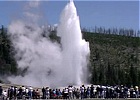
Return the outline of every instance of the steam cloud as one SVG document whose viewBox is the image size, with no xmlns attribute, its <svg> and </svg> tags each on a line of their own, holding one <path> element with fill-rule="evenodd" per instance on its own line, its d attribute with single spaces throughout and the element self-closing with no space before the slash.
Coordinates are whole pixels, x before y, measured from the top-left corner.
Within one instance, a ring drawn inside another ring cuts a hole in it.
<svg viewBox="0 0 140 100">
<path fill-rule="evenodd" d="M 49 33 L 48 32 L 44 33 L 44 28 L 39 26 L 37 23 L 40 17 L 40 16 L 28 11 L 23 14 L 26 16 L 26 19 L 30 19 L 32 21 L 18 20 L 14 21 L 9 25 L 8 29 L 10 36 L 11 34 L 11 39 L 15 49 L 16 53 L 15 57 L 17 61 L 18 65 L 18 67 L 23 69 L 26 68 L 28 69 L 26 74 L 23 76 L 9 77 L 9 79 L 12 83 L 36 86 L 48 86 L 53 87 L 60 86 L 64 86 L 72 84 L 79 85 L 80 85 L 87 80 L 84 80 L 84 79 L 86 75 L 82 73 L 87 73 L 87 56 L 89 53 L 89 44 L 82 39 L 81 29 L 80 28 L 79 17 L 77 16 L 77 12 L 74 4 L 72 0 L 66 6 L 62 12 L 62 14 L 60 20 L 60 24 L 58 24 L 58 28 L 57 33 L 61 38 L 61 45 L 56 42 L 52 42 L 49 37 Z M 39 5 L 38 0 L 35 4 L 35 2 L 30 2 L 28 6 L 29 6 L 30 9 L 36 7 L 40 6 Z M 42 33 L 46 35 L 46 37 L 43 36 Z"/>
</svg>

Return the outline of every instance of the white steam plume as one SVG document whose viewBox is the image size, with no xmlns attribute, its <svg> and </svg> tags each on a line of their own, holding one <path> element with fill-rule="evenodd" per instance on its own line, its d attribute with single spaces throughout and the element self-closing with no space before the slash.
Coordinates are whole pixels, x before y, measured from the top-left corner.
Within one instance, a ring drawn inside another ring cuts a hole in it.
<svg viewBox="0 0 140 100">
<path fill-rule="evenodd" d="M 42 34 L 44 29 L 40 27 L 37 23 L 39 19 L 38 15 L 34 15 L 34 13 L 29 12 L 25 12 L 26 17 L 33 20 L 34 21 L 28 21 L 18 20 L 14 21 L 9 25 L 8 29 L 10 36 L 11 34 L 11 39 L 15 49 L 16 53 L 15 57 L 17 61 L 18 65 L 18 67 L 24 69 L 24 68 L 28 68 L 27 73 L 23 76 L 9 77 L 9 80 L 13 83 L 18 84 L 22 84 L 36 86 L 52 86 L 50 87 L 62 86 L 71 85 L 69 84 L 81 85 L 84 81 L 85 76 L 87 73 L 87 56 L 89 53 L 89 44 L 82 39 L 81 29 L 80 28 L 79 17 L 77 16 L 77 12 L 74 4 L 72 0 L 71 2 L 67 4 L 62 13 L 60 20 L 60 24 L 58 24 L 58 34 L 61 38 L 61 47 L 57 42 L 53 42 L 48 38 L 50 37 L 44 37 Z M 38 7 L 38 4 L 29 4 L 30 7 Z"/>
</svg>

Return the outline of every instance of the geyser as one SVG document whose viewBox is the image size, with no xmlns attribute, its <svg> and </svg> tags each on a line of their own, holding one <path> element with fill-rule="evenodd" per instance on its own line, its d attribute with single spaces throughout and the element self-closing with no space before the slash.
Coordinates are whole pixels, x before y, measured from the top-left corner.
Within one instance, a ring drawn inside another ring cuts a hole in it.
<svg viewBox="0 0 140 100">
<path fill-rule="evenodd" d="M 80 27 L 79 16 L 77 16 L 77 13 L 76 8 L 73 1 L 71 0 L 69 4 L 68 3 L 62 12 L 59 25 L 58 24 L 58 28 L 57 35 L 61 37 L 62 51 L 62 61 L 63 70 L 65 70 L 63 78 L 63 80 L 67 82 L 67 83 L 82 84 L 85 77 L 83 76 L 85 75 L 87 75 L 82 72 L 86 70 L 87 63 L 86 58 L 89 53 L 89 46 L 88 42 L 84 42 L 86 41 L 82 39 L 82 36 Z"/>
<path fill-rule="evenodd" d="M 73 1 L 71 0 L 66 6 L 62 12 L 60 20 L 60 23 L 58 24 L 57 35 L 61 37 L 61 44 L 60 44 L 56 42 L 52 42 L 48 35 L 49 33 L 45 32 L 46 36 L 45 37 L 41 34 L 43 33 L 44 35 L 44 28 L 40 27 L 37 23 L 37 21 L 39 17 L 30 12 L 28 12 L 24 13 L 29 15 L 25 17 L 32 17 L 27 19 L 34 19 L 34 21 L 28 22 L 21 20 L 17 20 L 12 22 L 9 26 L 8 30 L 10 35 L 11 35 L 11 39 L 16 52 L 15 57 L 17 61 L 19 69 L 27 69 L 27 71 L 24 75 L 13 77 L 15 76 L 7 78 L 12 82 L 10 83 L 19 84 L 20 84 L 36 86 L 46 86 L 55 87 L 59 86 L 76 85 L 80 85 L 86 82 L 87 66 L 87 57 L 89 54 L 89 43 L 82 39 L 82 35 L 80 27 L 79 16 L 78 18 L 76 8 Z M 33 16 L 28 16 L 31 15 Z"/>
</svg>

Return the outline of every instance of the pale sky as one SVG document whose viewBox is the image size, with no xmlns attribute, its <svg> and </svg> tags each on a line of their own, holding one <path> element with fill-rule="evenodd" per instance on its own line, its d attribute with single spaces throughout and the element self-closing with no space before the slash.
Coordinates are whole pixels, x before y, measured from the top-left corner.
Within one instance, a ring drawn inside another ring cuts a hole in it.
<svg viewBox="0 0 140 100">
<path fill-rule="evenodd" d="M 139 1 L 137 0 L 134 1 L 130 0 L 125 0 L 121 1 L 113 0 L 108 1 L 104 0 L 94 1 L 96 0 L 87 0 L 89 1 L 81 0 L 75 0 L 75 5 L 77 9 L 78 14 L 80 18 L 81 27 L 91 28 L 96 26 L 99 27 L 101 26 L 106 28 L 110 28 L 114 27 L 119 28 L 131 28 L 135 30 L 138 30 L 140 21 L 139 20 Z M 50 25 L 56 24 L 60 21 L 59 20 L 61 12 L 65 6 L 69 1 L 67 0 L 63 1 L 53 0 L 49 0 L 45 1 L 40 1 L 40 5 L 37 11 L 36 9 L 35 11 L 42 16 L 41 21 L 44 24 L 52 24 Z M 8 26 L 11 21 L 16 19 L 22 16 L 22 15 L 25 10 L 26 4 L 27 6 L 27 1 L 3 1 L 1 0 L 0 3 L 0 25 Z"/>
</svg>

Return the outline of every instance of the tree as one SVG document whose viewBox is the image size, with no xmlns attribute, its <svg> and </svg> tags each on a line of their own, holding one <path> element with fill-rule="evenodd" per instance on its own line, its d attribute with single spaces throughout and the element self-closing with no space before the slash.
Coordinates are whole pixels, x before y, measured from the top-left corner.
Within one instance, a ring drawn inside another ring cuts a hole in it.
<svg viewBox="0 0 140 100">
<path fill-rule="evenodd" d="M 0 72 L 1 75 L 5 75 L 16 74 L 17 72 L 17 66 L 16 62 L 12 53 L 13 49 L 12 48 L 12 44 L 7 33 L 7 28 L 6 30 L 2 24 L 2 26 L 0 36 L 0 52 L 1 50 L 0 57 L 0 65 L 1 63 L 0 67 L 1 73 Z"/>
</svg>

